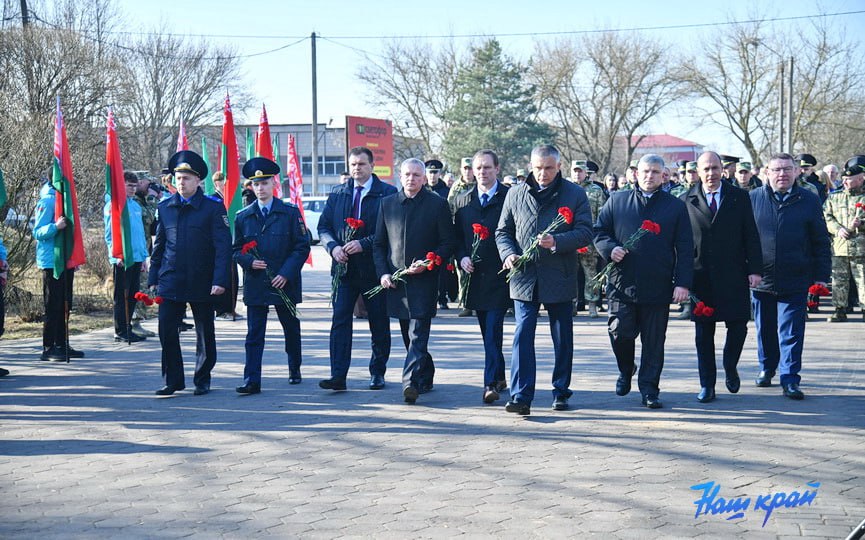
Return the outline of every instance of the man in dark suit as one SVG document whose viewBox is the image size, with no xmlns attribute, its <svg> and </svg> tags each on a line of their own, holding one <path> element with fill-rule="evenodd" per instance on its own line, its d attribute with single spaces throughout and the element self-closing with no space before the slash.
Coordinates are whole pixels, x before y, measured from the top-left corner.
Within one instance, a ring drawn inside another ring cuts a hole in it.
<svg viewBox="0 0 865 540">
<path fill-rule="evenodd" d="M 243 384 L 235 389 L 239 394 L 258 394 L 261 390 L 261 367 L 269 305 L 274 307 L 283 330 L 289 373 L 289 384 L 299 384 L 302 380 L 300 369 L 302 361 L 300 329 L 300 321 L 279 293 L 280 289 L 294 306 L 301 302 L 302 296 L 301 270 L 310 252 L 309 238 L 298 207 L 274 197 L 274 177 L 281 170 L 277 164 L 263 157 L 256 157 L 246 162 L 242 171 L 244 177 L 250 179 L 257 201 L 237 213 L 235 223 L 234 259 L 244 270 L 243 300 L 247 308 L 247 334 L 245 344 L 246 355 Z M 253 241 L 257 244 L 254 250 L 245 250 L 244 246 Z"/>
<path fill-rule="evenodd" d="M 447 260 L 454 252 L 455 238 L 449 205 L 447 201 L 426 189 L 425 167 L 422 161 L 412 158 L 403 162 L 400 168 L 401 191 L 382 200 L 377 222 L 373 256 L 381 287 L 386 288 L 388 316 L 398 318 L 407 353 L 402 378 L 404 399 L 408 403 L 415 403 L 419 394 L 432 390 L 435 368 L 427 349 L 431 320 L 436 315 L 436 300 L 438 292 L 439 267 L 429 269 L 418 261 L 424 260 L 429 251 L 442 260 Z M 410 269 L 403 281 L 395 281 L 392 277 L 395 271 L 403 268 Z"/>
<path fill-rule="evenodd" d="M 505 274 L 501 273 L 502 264 L 493 236 L 499 220 L 508 188 L 497 180 L 499 169 L 498 156 L 491 150 L 480 150 L 473 158 L 473 170 L 477 181 L 475 189 L 460 195 L 454 201 L 457 236 L 456 259 L 470 280 L 464 303 L 466 308 L 476 312 L 485 350 L 484 386 L 483 401 L 489 405 L 499 399 L 499 393 L 507 387 L 503 349 L 503 327 L 506 310 L 512 306 Z M 475 234 L 474 228 L 476 224 L 484 227 L 490 237 L 479 240 L 475 260 L 471 258 Z"/>
<path fill-rule="evenodd" d="M 755 382 L 758 387 L 769 387 L 776 370 L 780 371 L 780 381 L 784 396 L 796 400 L 804 399 L 804 394 L 799 387 L 805 329 L 807 292 L 812 283 L 825 286 L 831 271 L 831 250 L 828 233 L 819 197 L 796 182 L 798 165 L 790 154 L 780 153 L 772 156 L 768 162 L 767 183 L 749 193 L 760 238 L 763 257 L 762 281 L 752 292 L 752 304 L 754 309 L 759 361 L 761 370 Z"/>
<path fill-rule="evenodd" d="M 511 397 L 505 411 L 528 416 L 535 391 L 536 374 L 535 333 L 540 305 L 544 304 L 549 315 L 555 358 L 552 380 L 553 410 L 568 410 L 573 356 L 573 301 L 577 293 L 576 282 L 578 259 L 577 250 L 587 245 L 592 240 L 591 213 L 588 199 L 583 188 L 565 180 L 560 172 L 561 160 L 559 151 L 549 144 L 533 148 L 531 155 L 532 170 L 525 182 L 508 191 L 496 233 L 496 244 L 505 269 L 510 270 L 534 242 L 538 241 L 536 253 L 509 280 L 510 297 L 514 300 L 516 325 L 511 364 Z M 558 218 L 560 208 L 566 208 L 572 215 L 571 223 L 563 223 L 548 233 L 540 235 Z"/>
<path fill-rule="evenodd" d="M 351 177 L 347 183 L 333 190 L 328 199 L 318 223 L 318 231 L 321 242 L 333 259 L 331 275 L 339 271 L 339 265 L 345 265 L 345 273 L 340 279 L 333 300 L 333 311 L 330 335 L 330 378 L 319 382 L 320 388 L 338 391 L 347 389 L 346 380 L 351 360 L 353 332 L 353 308 L 358 300 L 365 304 L 371 336 L 371 356 L 369 364 L 370 379 L 369 388 L 375 391 L 384 388 L 386 365 L 391 351 L 391 335 L 385 295 L 380 294 L 368 299 L 362 294 L 379 284 L 373 257 L 373 246 L 381 201 L 385 197 L 396 193 L 396 188 L 384 183 L 373 174 L 373 153 L 366 147 L 355 147 L 350 150 L 348 163 Z M 350 218 L 363 220 L 363 226 L 353 234 L 353 239 L 347 240 L 350 229 L 345 221 Z"/>
<path fill-rule="evenodd" d="M 231 256 L 231 241 L 225 206 L 203 195 L 200 185 L 207 172 L 207 166 L 199 155 L 191 151 L 181 151 L 171 157 L 168 169 L 174 173 L 177 192 L 158 205 L 159 219 L 149 273 L 148 286 L 163 298 L 158 317 L 159 336 L 162 349 L 162 371 L 166 386 L 156 391 L 156 395 L 165 396 L 185 388 L 184 376 L 179 337 L 179 330 L 188 302 L 192 309 L 197 337 L 194 382 L 196 395 L 206 394 L 210 391 L 211 371 L 216 361 L 216 344 L 214 330 L 214 297 L 224 294 L 229 282 L 228 270 Z"/>
<path fill-rule="evenodd" d="M 750 299 L 749 288 L 757 287 L 761 282 L 762 252 L 748 192 L 722 181 L 721 157 L 714 152 L 705 152 L 699 158 L 697 164 L 700 181 L 681 196 L 688 210 L 695 245 L 693 295 L 715 311 L 710 317 L 690 310 L 695 325 L 695 339 L 701 390 L 697 398 L 700 403 L 707 403 L 715 399 L 716 368 L 714 338 L 716 322 L 725 322 L 727 331 L 723 354 L 726 387 L 732 393 L 739 392 L 740 382 L 737 367 L 747 333 L 747 326 L 750 316 Z"/>
<path fill-rule="evenodd" d="M 640 335 L 642 347 L 638 379 L 643 405 L 651 409 L 660 408 L 659 383 L 664 361 L 664 346 L 671 302 L 680 303 L 688 300 L 693 274 L 693 239 L 687 211 L 683 202 L 661 189 L 664 162 L 660 156 L 649 154 L 642 157 L 637 164 L 637 184 L 633 190 L 614 193 L 602 209 L 596 224 L 595 247 L 606 260 L 615 262 L 607 284 L 609 303 L 608 331 L 620 374 L 616 384 L 616 395 L 623 396 L 630 392 L 632 375 L 635 371 L 635 339 Z M 631 250 L 622 247 L 641 226 L 645 219 L 660 225 L 659 234 L 646 234 Z"/>
</svg>

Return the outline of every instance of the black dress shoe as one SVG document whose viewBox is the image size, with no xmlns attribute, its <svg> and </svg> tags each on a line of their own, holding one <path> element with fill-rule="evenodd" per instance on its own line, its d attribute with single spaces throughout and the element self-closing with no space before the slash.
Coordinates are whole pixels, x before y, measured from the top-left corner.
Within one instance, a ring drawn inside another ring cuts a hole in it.
<svg viewBox="0 0 865 540">
<path fill-rule="evenodd" d="M 438 302 L 439 309 L 446 310 L 450 309 L 449 308 L 448 303 L 443 301 L 439 301 L 441 302 Z"/>
<path fill-rule="evenodd" d="M 156 391 L 154 395 L 163 396 L 173 395 L 175 392 L 180 391 L 185 389 L 185 386 L 179 386 L 167 385 Z"/>
<path fill-rule="evenodd" d="M 114 342 L 125 342 L 134 343 L 142 341 L 146 339 L 145 337 L 132 332 L 127 335 L 126 333 L 115 333 L 114 338 Z"/>
<path fill-rule="evenodd" d="M 3 377 L 9 375 L 10 372 L 8 370 L 1 368 L 0 369 L 0 377 Z"/>
<path fill-rule="evenodd" d="M 568 410 L 569 406 L 568 402 L 568 398 L 561 396 L 557 396 L 554 400 L 552 407 L 553 410 L 560 411 Z"/>
<path fill-rule="evenodd" d="M 385 388 L 385 380 L 383 375 L 373 375 L 370 380 L 369 389 L 374 390 L 379 390 Z"/>
<path fill-rule="evenodd" d="M 716 396 L 714 389 L 703 387 L 698 394 L 697 398 L 698 402 L 703 403 L 708 403 L 714 400 Z"/>
<path fill-rule="evenodd" d="M 260 383 L 247 383 L 242 386 L 236 387 L 236 392 L 240 394 L 245 395 L 257 394 L 261 392 Z"/>
<path fill-rule="evenodd" d="M 496 388 L 496 385 L 490 385 L 485 387 L 483 397 L 483 402 L 487 404 L 491 404 L 498 400 L 500 396 Z"/>
<path fill-rule="evenodd" d="M 179 325 L 179 331 L 182 332 L 190 330 L 194 328 L 194 324 L 187 323 L 182 321 Z"/>
<path fill-rule="evenodd" d="M 772 382 L 771 380 L 774 374 L 766 371 L 761 371 L 755 381 L 756 386 L 761 387 L 772 387 Z"/>
<path fill-rule="evenodd" d="M 403 391 L 404 401 L 409 404 L 414 404 L 418 397 L 419 393 L 417 389 L 412 386 L 406 386 Z"/>
<path fill-rule="evenodd" d="M 195 387 L 195 389 L 193 393 L 195 395 L 205 395 L 209 393 L 210 389 L 209 385 L 200 385 Z"/>
<path fill-rule="evenodd" d="M 290 374 L 289 376 L 288 383 L 292 385 L 299 384 L 303 381 L 299 370 L 290 370 Z"/>
<path fill-rule="evenodd" d="M 799 389 L 799 385 L 796 383 L 790 383 L 782 385 L 783 391 L 783 395 L 791 399 L 796 400 L 801 400 L 805 397 L 803 392 Z"/>
<path fill-rule="evenodd" d="M 500 393 L 507 389 L 508 388 L 508 384 L 507 380 L 503 379 L 496 382 L 494 386 L 496 391 Z"/>
<path fill-rule="evenodd" d="M 631 377 L 627 377 L 620 375 L 617 380 L 616 385 L 615 393 L 619 396 L 624 396 L 628 394 L 631 390 Z"/>
<path fill-rule="evenodd" d="M 428 393 L 434 389 L 434 386 L 432 382 L 428 382 L 430 383 L 420 383 L 417 390 L 419 394 L 424 394 Z"/>
<path fill-rule="evenodd" d="M 44 350 L 40 356 L 40 361 L 65 361 L 65 356 L 63 350 L 59 347 L 55 346 L 45 350 Z"/>
<path fill-rule="evenodd" d="M 652 409 L 657 409 L 662 408 L 662 404 L 659 399 L 655 396 L 643 396 L 642 400 L 642 404 L 646 407 Z"/>
<path fill-rule="evenodd" d="M 530 415 L 530 404 L 513 401 L 508 401 L 505 407 L 506 412 L 514 413 L 519 415 L 526 416 Z"/>
<path fill-rule="evenodd" d="M 736 393 L 740 390 L 741 382 L 739 375 L 735 368 L 726 374 L 725 383 L 727 388 L 730 393 Z"/>
<path fill-rule="evenodd" d="M 83 358 L 85 357 L 85 353 L 79 350 L 77 350 L 69 346 L 67 349 L 69 358 Z M 63 350 L 62 346 L 61 348 L 61 352 Z"/>
<path fill-rule="evenodd" d="M 332 378 L 319 381 L 318 385 L 321 389 L 340 391 L 346 390 L 347 386 L 345 380 L 337 380 Z"/>
</svg>

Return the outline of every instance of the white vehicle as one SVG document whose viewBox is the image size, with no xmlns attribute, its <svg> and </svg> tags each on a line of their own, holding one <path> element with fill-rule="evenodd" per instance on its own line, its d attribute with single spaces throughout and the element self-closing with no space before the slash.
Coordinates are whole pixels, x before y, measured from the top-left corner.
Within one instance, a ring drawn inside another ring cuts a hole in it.
<svg viewBox="0 0 865 540">
<path fill-rule="evenodd" d="M 313 244 L 319 243 L 319 238 L 317 229 L 320 216 L 323 211 L 327 197 L 325 196 L 309 196 L 302 199 L 304 214 L 306 225 L 310 232 Z M 290 202 L 289 198 L 284 198 L 284 202 Z"/>
</svg>

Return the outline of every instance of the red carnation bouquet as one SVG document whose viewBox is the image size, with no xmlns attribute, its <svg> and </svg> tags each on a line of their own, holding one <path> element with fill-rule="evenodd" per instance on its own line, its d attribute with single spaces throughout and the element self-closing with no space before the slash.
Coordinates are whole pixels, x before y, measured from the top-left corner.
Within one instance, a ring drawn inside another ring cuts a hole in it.
<svg viewBox="0 0 865 540">
<path fill-rule="evenodd" d="M 641 225 L 622 246 L 626 250 L 630 250 L 634 248 L 640 240 L 647 234 L 659 235 L 661 231 L 660 224 L 648 220 L 644 220 Z M 604 268 L 604 269 L 591 279 L 586 286 L 591 287 L 593 292 L 598 292 L 601 288 L 609 279 L 609 275 L 614 267 L 617 263 L 611 261 Z"/>
<path fill-rule="evenodd" d="M 154 304 L 159 305 L 163 303 L 163 297 L 159 296 L 150 297 L 150 296 L 143 292 L 136 292 L 133 297 L 136 301 L 140 301 L 148 307 Z"/>
<path fill-rule="evenodd" d="M 397 270 L 392 274 L 391 279 L 394 284 L 401 282 L 405 283 L 405 275 L 411 270 L 422 266 L 427 268 L 430 272 L 443 263 L 442 257 L 431 251 L 426 254 L 425 259 L 419 261 L 415 261 L 408 267 L 403 267 Z M 384 290 L 383 286 L 379 285 L 363 293 L 367 298 L 371 298 Z"/>
<path fill-rule="evenodd" d="M 582 254 L 586 254 L 589 252 L 589 248 L 587 246 L 585 247 L 579 248 L 577 251 L 577 253 Z"/>
<path fill-rule="evenodd" d="M 819 300 L 821 296 L 827 296 L 831 295 L 831 291 L 823 285 L 814 284 L 809 287 L 806 306 L 809 311 L 813 313 L 818 312 L 819 304 Z"/>
<path fill-rule="evenodd" d="M 472 224 L 473 234 L 472 251 L 471 249 L 470 259 L 473 264 L 480 262 L 481 258 L 477 256 L 477 252 L 482 241 L 484 241 L 490 238 L 490 232 L 488 228 L 479 223 Z M 460 289 L 461 293 L 459 301 L 459 305 L 464 307 L 471 281 L 472 274 L 467 272 L 463 272 L 460 277 Z"/>
<path fill-rule="evenodd" d="M 714 315 L 715 309 L 707 305 L 693 294 L 689 294 L 690 300 L 695 304 L 692 311 L 693 315 L 697 317 L 711 317 Z"/>
<path fill-rule="evenodd" d="M 275 290 L 291 314 L 295 317 L 297 317 L 297 312 L 296 307 L 287 294 L 282 288 L 273 287 L 272 282 L 275 277 L 274 272 L 267 266 L 265 270 L 267 277 L 270 281 L 272 286 Z M 253 240 L 241 246 L 241 254 L 251 254 L 255 259 L 264 260 L 259 253 L 257 249 L 257 241 Z"/>
<path fill-rule="evenodd" d="M 507 275 L 508 283 L 512 277 L 523 269 L 527 262 L 534 258 L 538 250 L 539 238 L 549 234 L 560 226 L 566 224 L 570 225 L 573 221 L 573 211 L 568 207 L 560 207 L 556 217 L 547 228 L 535 237 L 530 245 L 518 258 L 514 263 Z M 506 271 L 503 269 L 500 273 Z"/>
<path fill-rule="evenodd" d="M 334 271 L 334 274 L 332 278 L 331 297 L 332 304 L 336 302 L 338 291 L 338 287 L 342 278 L 347 274 L 347 262 L 345 263 L 338 263 Z M 345 219 L 346 227 L 344 245 L 353 240 L 360 229 L 364 227 L 364 222 L 360 219 L 356 219 L 349 217 Z"/>
</svg>

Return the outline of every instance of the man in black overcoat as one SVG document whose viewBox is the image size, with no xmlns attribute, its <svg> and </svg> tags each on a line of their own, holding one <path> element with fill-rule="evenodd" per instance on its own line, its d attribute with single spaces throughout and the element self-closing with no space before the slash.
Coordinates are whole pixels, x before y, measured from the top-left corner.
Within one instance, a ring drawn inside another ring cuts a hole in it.
<svg viewBox="0 0 865 540">
<path fill-rule="evenodd" d="M 510 299 L 506 274 L 501 273 L 502 264 L 495 242 L 494 235 L 502 210 L 508 187 L 498 181 L 499 165 L 498 156 L 491 150 L 480 150 L 473 158 L 473 169 L 477 182 L 475 188 L 458 196 L 454 201 L 457 236 L 456 258 L 462 269 L 469 277 L 468 289 L 465 293 L 465 308 L 476 312 L 484 345 L 485 357 L 483 402 L 490 404 L 499 399 L 499 393 L 507 387 L 503 349 L 503 329 L 506 310 L 514 305 Z M 484 227 L 482 235 L 490 235 L 485 239 L 480 239 L 474 261 L 471 256 L 475 236 L 474 225 Z"/>
<path fill-rule="evenodd" d="M 680 303 L 688 299 L 693 276 L 693 239 L 687 211 L 683 202 L 661 189 L 664 162 L 660 156 L 649 154 L 642 157 L 637 164 L 637 184 L 633 190 L 615 192 L 602 209 L 596 227 L 595 245 L 603 259 L 615 262 L 607 284 L 609 304 L 608 330 L 620 373 L 616 386 L 617 395 L 624 396 L 630 392 L 632 375 L 635 371 L 635 339 L 640 335 L 642 346 L 638 380 L 643 406 L 660 409 L 659 384 L 664 361 L 664 346 L 671 302 Z M 640 227 L 646 219 L 660 226 L 659 234 L 648 233 L 630 250 L 623 246 Z"/>
<path fill-rule="evenodd" d="M 414 403 L 420 393 L 424 393 L 432 389 L 435 369 L 432 358 L 427 350 L 431 320 L 435 315 L 440 267 L 429 268 L 417 262 L 425 259 L 427 253 L 432 252 L 436 258 L 446 261 L 454 251 L 455 237 L 449 205 L 446 200 L 424 188 L 426 181 L 424 162 L 413 158 L 403 162 L 400 168 L 402 191 L 382 199 L 377 222 L 373 256 L 380 283 L 387 290 L 379 294 L 386 294 L 388 316 L 398 318 L 407 353 L 403 373 L 403 393 L 406 403 Z M 394 272 L 404 268 L 410 269 L 403 281 L 393 279 Z"/>
<path fill-rule="evenodd" d="M 722 181 L 721 158 L 714 152 L 705 152 L 699 158 L 697 164 L 700 181 L 681 196 L 687 207 L 695 244 L 693 295 L 714 311 L 711 317 L 695 312 L 692 305 L 691 318 L 695 324 L 695 339 L 701 390 L 697 399 L 703 404 L 715 399 L 716 368 L 714 338 L 716 322 L 725 322 L 727 330 L 723 353 L 726 387 L 732 393 L 739 392 L 740 382 L 737 367 L 747 333 L 747 326 L 750 316 L 750 288 L 758 286 L 761 281 L 762 261 L 761 245 L 748 192 Z"/>
</svg>

